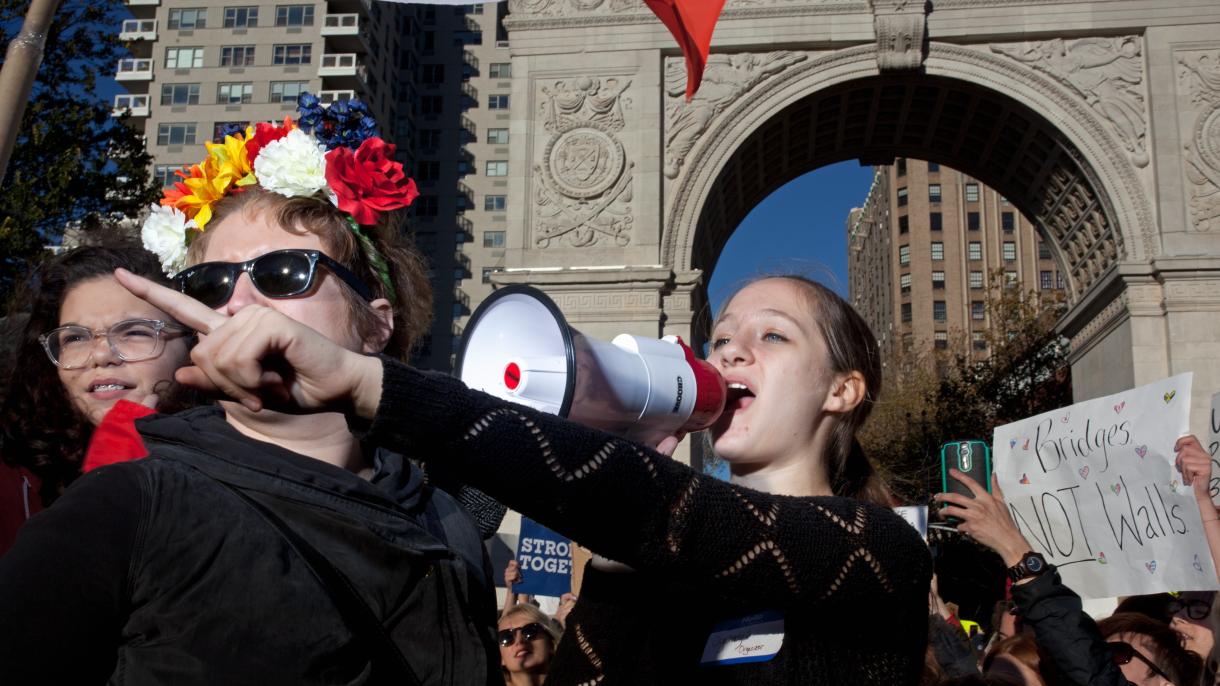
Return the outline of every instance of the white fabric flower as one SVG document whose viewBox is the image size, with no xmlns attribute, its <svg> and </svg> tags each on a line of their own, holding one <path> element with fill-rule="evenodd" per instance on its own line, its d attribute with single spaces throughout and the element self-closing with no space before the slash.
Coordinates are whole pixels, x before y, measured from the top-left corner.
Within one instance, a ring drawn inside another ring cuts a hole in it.
<svg viewBox="0 0 1220 686">
<path fill-rule="evenodd" d="M 298 128 L 291 131 L 285 136 L 268 144 L 260 150 L 254 164 L 254 171 L 259 183 L 264 189 L 290 197 L 311 197 L 328 187 L 325 174 L 326 167 L 325 150 L 313 137 Z"/>
<path fill-rule="evenodd" d="M 145 248 L 157 255 L 166 274 L 171 275 L 183 269 L 187 252 L 186 231 L 199 228 L 194 220 L 188 218 L 182 211 L 172 207 L 153 205 L 141 229 L 141 238 Z"/>
</svg>

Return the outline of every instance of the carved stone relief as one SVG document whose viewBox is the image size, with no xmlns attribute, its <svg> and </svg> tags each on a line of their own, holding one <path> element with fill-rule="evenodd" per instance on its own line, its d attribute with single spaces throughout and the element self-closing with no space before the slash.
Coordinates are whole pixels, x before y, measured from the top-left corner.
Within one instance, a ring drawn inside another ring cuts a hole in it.
<svg viewBox="0 0 1220 686">
<path fill-rule="evenodd" d="M 1145 89 L 1141 39 L 1137 36 L 1072 38 L 1010 44 L 991 44 L 991 50 L 1017 60 L 1049 75 L 1076 92 L 1107 124 L 1109 129 L 1125 148 L 1132 163 L 1141 168 L 1147 166 L 1150 159 L 1147 147 L 1147 119 L 1145 113 Z"/>
<path fill-rule="evenodd" d="M 666 58 L 664 83 L 666 98 L 666 147 L 664 175 L 672 180 L 677 177 L 688 154 L 717 116 L 751 89 L 790 66 L 806 59 L 808 55 L 789 51 L 775 51 L 766 53 L 713 54 L 709 56 L 700 88 L 690 102 L 685 101 L 686 75 L 684 60 L 677 57 Z"/>
<path fill-rule="evenodd" d="M 877 52 L 878 68 L 883 72 L 918 70 L 922 66 L 925 54 L 924 47 L 926 36 L 926 11 L 924 2 L 907 0 L 873 0 L 874 24 L 877 41 Z"/>
<path fill-rule="evenodd" d="M 632 103 L 623 95 L 632 82 L 611 78 L 577 77 L 540 86 L 541 118 L 550 137 L 534 170 L 539 183 L 535 198 L 535 245 L 544 249 L 565 238 L 572 247 L 590 246 L 605 238 L 619 248 L 629 245 L 633 218 L 631 210 L 633 165 L 615 134 L 625 127 L 624 111 Z"/>
<path fill-rule="evenodd" d="M 550 17 L 565 16 L 587 13 L 619 13 L 644 8 L 643 0 L 510 0 L 509 9 L 512 14 Z"/>
<path fill-rule="evenodd" d="M 1184 140 L 1186 177 L 1190 182 L 1188 202 L 1192 227 L 1198 231 L 1220 231 L 1220 50 L 1182 54 L 1178 58 L 1180 84 L 1189 92 L 1192 109 L 1193 125 L 1183 131 Z"/>
</svg>

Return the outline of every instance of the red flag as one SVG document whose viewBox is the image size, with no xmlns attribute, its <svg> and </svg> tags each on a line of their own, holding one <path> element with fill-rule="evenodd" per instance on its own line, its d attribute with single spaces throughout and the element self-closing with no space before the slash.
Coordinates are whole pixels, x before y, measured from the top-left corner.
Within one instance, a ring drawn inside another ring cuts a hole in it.
<svg viewBox="0 0 1220 686">
<path fill-rule="evenodd" d="M 687 68 L 686 100 L 690 100 L 698 89 L 709 54 L 711 39 L 725 0 L 643 0 L 667 27 L 678 43 L 683 53 Z"/>
</svg>

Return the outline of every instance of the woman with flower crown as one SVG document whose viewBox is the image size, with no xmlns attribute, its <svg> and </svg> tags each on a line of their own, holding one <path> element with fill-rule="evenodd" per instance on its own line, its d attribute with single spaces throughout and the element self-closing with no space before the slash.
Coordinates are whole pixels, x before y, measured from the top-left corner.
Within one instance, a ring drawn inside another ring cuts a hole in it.
<svg viewBox="0 0 1220 686">
<path fill-rule="evenodd" d="M 230 400 L 170 416 L 155 416 L 136 422 L 149 458 L 96 469 L 78 480 L 53 507 L 31 520 L 0 564 L 0 683 L 227 684 L 487 684 L 499 682 L 492 586 L 479 528 L 468 512 L 401 454 L 358 438 L 341 412 L 296 407 L 286 412 Z M 180 289 L 220 316 L 258 325 L 286 318 L 307 326 L 317 339 L 293 347 L 306 356 L 335 345 L 354 353 L 403 358 L 426 329 L 431 312 L 430 291 L 420 257 L 402 241 L 395 213 L 410 204 L 418 192 L 360 104 L 322 109 L 313 96 L 301 97 L 302 118 L 276 126 L 262 123 L 209 145 L 206 159 L 189 169 L 150 214 L 141 233 Z M 285 389 L 302 380 L 288 367 L 260 369 L 264 384 Z"/>
</svg>

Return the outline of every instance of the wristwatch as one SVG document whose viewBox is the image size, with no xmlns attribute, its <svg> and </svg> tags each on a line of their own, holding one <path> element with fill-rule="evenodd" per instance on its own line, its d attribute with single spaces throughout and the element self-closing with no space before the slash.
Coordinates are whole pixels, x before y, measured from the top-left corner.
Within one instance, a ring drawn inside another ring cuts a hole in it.
<svg viewBox="0 0 1220 686">
<path fill-rule="evenodd" d="M 1049 566 L 1043 555 L 1032 551 L 1028 551 L 1019 562 L 1008 569 L 1008 574 L 1011 580 L 1015 583 L 1027 578 L 1039 576 L 1047 570 Z"/>
</svg>

